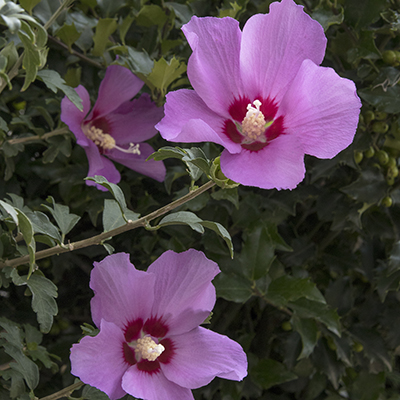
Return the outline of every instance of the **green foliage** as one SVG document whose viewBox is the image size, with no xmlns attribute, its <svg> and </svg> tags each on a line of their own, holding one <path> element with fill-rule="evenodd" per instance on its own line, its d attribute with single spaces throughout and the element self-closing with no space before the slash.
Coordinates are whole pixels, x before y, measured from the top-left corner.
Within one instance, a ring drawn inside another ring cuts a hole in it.
<svg viewBox="0 0 400 400">
<path fill-rule="evenodd" d="M 243 0 L 237 1 L 144 2 L 123 0 L 89 0 L 57 2 L 49 0 L 0 1 L 0 23 L 3 27 L 0 39 L 0 237 L 0 327 L 0 398 L 29 399 L 45 397 L 75 383 L 69 371 L 69 348 L 83 336 L 97 334 L 98 328 L 91 326 L 89 277 L 93 263 L 113 252 L 128 252 L 136 267 L 144 269 L 165 250 L 199 249 L 218 263 L 222 272 L 214 279 L 218 299 L 209 328 L 240 342 L 249 357 L 249 376 L 241 383 L 218 380 L 194 391 L 196 400 L 341 400 L 399 400 L 400 383 L 399 365 L 400 327 L 400 175 L 400 3 L 396 0 L 295 0 L 323 27 L 328 40 L 324 65 L 355 81 L 363 106 L 355 140 L 350 147 L 330 161 L 306 157 L 306 179 L 293 191 L 262 190 L 239 186 L 222 175 L 219 163 L 221 148 L 211 144 L 169 146 L 158 136 L 150 140 L 155 152 L 148 158 L 165 162 L 168 177 L 162 184 L 118 165 L 122 180 L 117 186 L 99 175 L 88 179 L 108 190 L 104 192 L 85 184 L 88 167 L 85 153 L 60 120 L 60 101 L 65 95 L 82 111 L 82 101 L 73 88 L 81 83 L 95 100 L 106 66 L 117 63 L 130 69 L 145 82 L 143 90 L 161 107 L 169 90 L 191 87 L 185 72 L 191 51 L 180 29 L 194 15 L 238 18 L 241 27 L 254 13 L 267 12 L 270 1 Z M 187 194 L 196 192 L 209 178 L 217 184 L 208 191 L 147 221 L 143 218 Z M 79 381 L 72 398 L 102 400 L 108 397 L 88 384 L 78 390 Z M 139 222 L 138 228 L 115 235 L 109 232 Z"/>
</svg>

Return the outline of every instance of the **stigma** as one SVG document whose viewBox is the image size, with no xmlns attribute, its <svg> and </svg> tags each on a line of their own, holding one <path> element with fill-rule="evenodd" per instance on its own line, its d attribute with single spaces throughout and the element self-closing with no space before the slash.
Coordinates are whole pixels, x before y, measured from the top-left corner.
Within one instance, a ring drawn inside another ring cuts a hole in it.
<svg viewBox="0 0 400 400">
<path fill-rule="evenodd" d="M 160 344 L 156 344 L 154 340 L 149 336 L 145 336 L 138 339 L 135 347 L 135 351 L 136 355 L 140 357 L 141 359 L 145 359 L 149 361 L 155 361 L 162 353 L 166 348 Z"/>
<path fill-rule="evenodd" d="M 265 131 L 273 122 L 266 122 L 265 117 L 259 107 L 263 104 L 257 99 L 251 104 L 250 102 L 247 106 L 247 112 L 242 122 L 240 131 L 245 138 L 244 143 L 251 143 L 255 141 L 262 142 L 266 141 Z"/>
</svg>

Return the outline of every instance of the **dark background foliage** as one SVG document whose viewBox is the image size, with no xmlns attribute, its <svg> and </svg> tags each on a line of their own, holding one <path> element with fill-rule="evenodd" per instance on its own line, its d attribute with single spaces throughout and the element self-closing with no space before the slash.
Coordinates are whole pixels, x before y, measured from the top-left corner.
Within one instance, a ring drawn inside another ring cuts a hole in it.
<svg viewBox="0 0 400 400">
<path fill-rule="evenodd" d="M 76 379 L 70 373 L 69 348 L 82 337 L 82 333 L 91 334 L 89 275 L 94 261 L 103 259 L 112 250 L 128 252 L 136 267 L 144 269 L 165 250 L 199 249 L 219 264 L 222 272 L 214 281 L 219 296 L 209 327 L 240 342 L 249 357 L 249 376 L 241 383 L 217 379 L 206 387 L 194 391 L 196 399 L 337 400 L 399 400 L 400 308 L 400 182 L 397 174 L 400 151 L 400 1 L 394 0 L 297 0 L 312 17 L 322 23 L 329 41 L 323 65 L 333 67 L 339 75 L 355 80 L 363 106 L 354 143 L 332 160 L 320 160 L 306 156 L 307 178 L 293 191 L 262 190 L 249 187 L 222 189 L 217 186 L 174 210 L 177 224 L 163 225 L 158 217 L 150 227 L 126 231 L 98 245 L 69 251 L 68 244 L 87 239 L 123 224 L 130 210 L 143 216 L 188 193 L 189 188 L 209 180 L 202 172 L 222 149 L 206 143 L 190 153 L 196 161 L 184 163 L 178 149 L 165 161 L 168 171 L 165 183 L 158 183 L 118 165 L 123 178 L 115 194 L 125 198 L 125 206 L 109 192 L 101 192 L 84 184 L 88 164 L 83 150 L 60 121 L 60 102 L 64 95 L 73 96 L 71 88 L 83 83 L 94 101 L 106 67 L 114 61 L 129 68 L 147 83 L 144 88 L 161 107 L 168 91 L 190 85 L 185 72 L 190 49 L 179 28 L 193 16 L 232 16 L 243 25 L 252 14 L 268 11 L 270 1 L 249 0 L 229 1 L 195 1 L 82 0 L 78 1 L 22 0 L 15 2 L 0 2 L 1 31 L 0 44 L 0 201 L 0 327 L 0 398 L 27 399 L 47 397 L 73 384 Z M 234 259 L 230 256 L 228 236 L 197 223 L 188 226 L 189 213 L 195 213 L 200 221 L 217 222 L 228 230 L 234 247 Z M 106 399 L 105 395 L 87 386 L 71 395 L 87 399 Z M 58 245 L 68 251 L 36 260 L 35 252 Z M 156 149 L 168 145 L 158 136 L 150 142 Z M 30 257 L 14 267 L 7 262 L 25 255 Z"/>
</svg>

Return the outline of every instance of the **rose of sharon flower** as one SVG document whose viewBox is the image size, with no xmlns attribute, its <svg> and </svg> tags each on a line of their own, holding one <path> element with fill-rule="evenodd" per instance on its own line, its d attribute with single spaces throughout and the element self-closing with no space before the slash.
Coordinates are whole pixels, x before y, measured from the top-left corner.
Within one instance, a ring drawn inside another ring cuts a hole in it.
<svg viewBox="0 0 400 400">
<path fill-rule="evenodd" d="M 233 380 L 241 380 L 247 375 L 247 358 L 240 345 L 227 337 L 199 326 L 209 315 L 215 303 L 216 295 L 211 280 L 220 272 L 218 266 L 201 252 L 192 249 L 183 253 L 165 252 L 145 272 L 138 270 L 130 263 L 128 254 L 122 253 L 111 255 L 95 265 L 91 275 L 90 286 L 96 294 L 91 301 L 92 319 L 101 332 L 95 337 L 86 336 L 71 348 L 72 374 L 78 376 L 82 381 L 103 391 L 112 399 L 121 398 L 127 393 L 137 398 L 148 400 L 194 400 L 191 390 L 206 385 L 216 376 Z"/>
<path fill-rule="evenodd" d="M 194 90 L 182 89 L 168 94 L 165 107 L 165 117 L 156 127 L 166 140 L 178 142 L 214 142 L 225 147 L 221 155 L 221 168 L 226 177 L 241 184 L 263 188 L 292 189 L 305 177 L 304 153 L 321 158 L 332 158 L 352 142 L 357 125 L 361 103 L 357 96 L 354 83 L 337 75 L 333 69 L 319 66 L 325 56 L 326 38 L 320 24 L 312 19 L 293 0 L 271 3 L 269 14 L 258 14 L 251 17 L 241 31 L 237 21 L 230 18 L 194 17 L 182 29 L 193 51 L 189 59 L 187 74 Z"/>
<path fill-rule="evenodd" d="M 87 90 L 81 85 L 75 89 L 83 102 L 83 111 L 80 111 L 66 96 L 61 103 L 61 120 L 66 123 L 75 136 L 79 145 L 83 147 L 88 158 L 89 166 L 88 176 L 103 175 L 110 183 L 118 183 L 120 179 L 120 174 L 114 165 L 109 159 L 119 162 L 129 168 L 162 182 L 165 176 L 165 167 L 163 163 L 158 161 L 152 161 L 146 162 L 146 158 L 155 151 L 149 144 L 142 142 L 152 137 L 157 133 L 154 126 L 163 117 L 163 109 L 158 107 L 152 102 L 147 94 L 142 94 L 140 98 L 130 101 L 139 91 L 144 83 L 126 68 L 118 65 L 112 65 L 107 68 L 105 76 L 100 85 L 97 101 L 90 113 L 90 99 Z M 102 190 L 107 190 L 91 181 L 85 181 L 89 185 L 95 185 Z"/>
</svg>

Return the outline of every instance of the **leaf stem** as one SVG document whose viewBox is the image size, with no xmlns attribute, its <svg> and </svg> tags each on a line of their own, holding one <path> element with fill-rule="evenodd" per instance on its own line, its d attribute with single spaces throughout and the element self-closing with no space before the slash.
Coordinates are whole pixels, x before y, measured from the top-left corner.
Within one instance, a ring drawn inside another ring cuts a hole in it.
<svg viewBox="0 0 400 400">
<path fill-rule="evenodd" d="M 55 400 L 60 398 L 69 396 L 74 390 L 79 389 L 82 385 L 83 387 L 84 383 L 79 381 L 59 391 L 48 396 L 44 397 L 38 400 Z"/>
<path fill-rule="evenodd" d="M 106 240 L 122 233 L 141 227 L 146 227 L 149 223 L 151 221 L 158 217 L 163 215 L 181 205 L 195 198 L 215 185 L 215 181 L 210 181 L 200 187 L 191 191 L 184 196 L 137 220 L 129 222 L 122 226 L 87 239 L 71 243 L 62 246 L 58 245 L 51 248 L 36 252 L 35 257 L 36 260 L 42 259 L 50 256 L 84 248 L 93 245 L 97 245 L 101 244 Z M 0 269 L 7 267 L 16 267 L 29 262 L 29 255 L 17 258 L 0 262 Z"/>
</svg>

